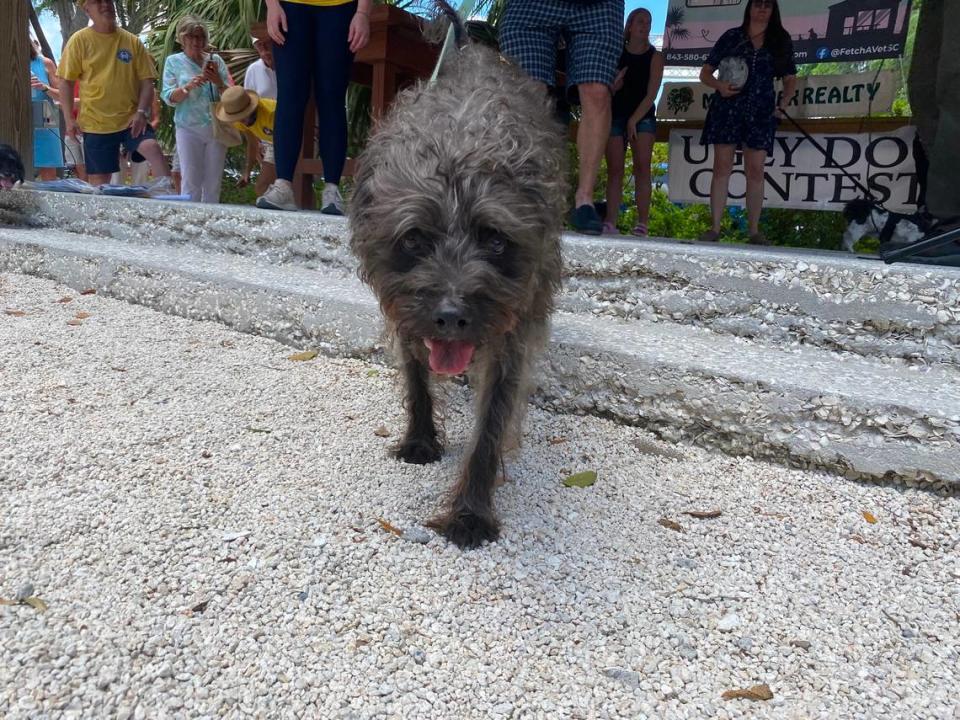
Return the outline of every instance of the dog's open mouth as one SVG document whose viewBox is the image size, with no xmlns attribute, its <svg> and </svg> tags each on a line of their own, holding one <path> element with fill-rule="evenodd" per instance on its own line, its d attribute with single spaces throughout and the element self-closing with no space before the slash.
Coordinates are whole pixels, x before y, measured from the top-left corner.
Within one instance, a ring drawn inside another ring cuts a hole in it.
<svg viewBox="0 0 960 720">
<path fill-rule="evenodd" d="M 448 375 L 457 375 L 464 372 L 472 359 L 476 346 L 466 341 L 449 341 L 437 339 L 425 338 L 424 343 L 430 351 L 429 360 L 430 367 L 433 372 Z"/>
</svg>

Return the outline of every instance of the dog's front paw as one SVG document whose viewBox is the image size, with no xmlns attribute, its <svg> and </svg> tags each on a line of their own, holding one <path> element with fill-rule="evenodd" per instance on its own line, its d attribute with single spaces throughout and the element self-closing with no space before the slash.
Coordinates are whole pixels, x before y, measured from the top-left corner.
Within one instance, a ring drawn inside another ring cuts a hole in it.
<svg viewBox="0 0 960 720">
<path fill-rule="evenodd" d="M 486 542 L 494 542 L 499 536 L 499 524 L 493 515 L 482 516 L 465 510 L 452 511 L 429 522 L 428 526 L 435 529 L 458 547 L 465 549 L 476 548 Z"/>
<path fill-rule="evenodd" d="M 439 461 L 442 455 L 443 449 L 439 442 L 435 439 L 430 440 L 418 439 L 404 439 L 394 450 L 394 456 L 402 461 L 413 464 L 427 464 Z"/>
</svg>

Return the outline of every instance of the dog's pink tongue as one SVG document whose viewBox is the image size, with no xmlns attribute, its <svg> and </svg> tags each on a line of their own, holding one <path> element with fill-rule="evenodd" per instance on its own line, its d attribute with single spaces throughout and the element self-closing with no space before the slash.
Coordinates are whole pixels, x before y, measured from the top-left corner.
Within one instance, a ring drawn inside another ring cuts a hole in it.
<svg viewBox="0 0 960 720">
<path fill-rule="evenodd" d="M 424 342 L 430 350 L 429 363 L 433 372 L 449 375 L 457 375 L 462 373 L 468 366 L 472 358 L 475 348 L 473 344 L 461 341 L 447 341 L 435 339 L 429 339 Z"/>
</svg>

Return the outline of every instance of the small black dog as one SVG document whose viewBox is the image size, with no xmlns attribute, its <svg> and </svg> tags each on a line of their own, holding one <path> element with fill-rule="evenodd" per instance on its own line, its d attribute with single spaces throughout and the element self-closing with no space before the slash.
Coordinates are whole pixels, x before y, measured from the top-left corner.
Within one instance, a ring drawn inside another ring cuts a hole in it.
<svg viewBox="0 0 960 720">
<path fill-rule="evenodd" d="M 462 548 L 497 539 L 499 527 L 491 499 L 504 448 L 514 445 L 527 399 L 529 370 L 536 352 L 546 343 L 554 296 L 561 282 L 560 238 L 566 193 L 564 139 L 545 88 L 488 49 L 474 43 L 451 58 L 435 84 L 425 84 L 402 94 L 370 140 L 361 158 L 350 210 L 351 248 L 360 261 L 360 275 L 375 291 L 396 349 L 406 387 L 407 429 L 394 454 L 403 461 L 422 464 L 438 461 L 443 450 L 434 415 L 431 374 L 454 376 L 468 371 L 476 392 L 476 427 L 446 510 L 429 524 Z M 463 36 L 459 19 L 447 3 L 437 2 Z"/>
<path fill-rule="evenodd" d="M 24 178 L 24 167 L 20 155 L 12 146 L 5 144 L 0 144 L 0 190 L 6 190 L 10 189 L 19 182 L 23 182 Z"/>
<path fill-rule="evenodd" d="M 923 239 L 926 233 L 926 223 L 921 215 L 910 216 L 888 211 L 868 199 L 860 198 L 847 203 L 843 211 L 844 216 L 848 224 L 843 236 L 843 245 L 845 250 L 852 252 L 855 245 L 862 237 L 873 235 L 879 239 L 882 246 L 892 242 L 896 245 L 908 245 Z"/>
</svg>

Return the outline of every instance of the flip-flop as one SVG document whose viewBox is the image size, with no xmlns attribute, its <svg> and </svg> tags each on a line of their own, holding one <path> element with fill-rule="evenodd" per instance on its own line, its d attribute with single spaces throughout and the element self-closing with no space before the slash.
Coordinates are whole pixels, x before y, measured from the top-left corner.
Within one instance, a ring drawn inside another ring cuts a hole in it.
<svg viewBox="0 0 960 720">
<path fill-rule="evenodd" d="M 615 224 L 604 221 L 602 228 L 602 235 L 620 235 L 617 227 Z"/>
<path fill-rule="evenodd" d="M 698 239 L 701 242 L 717 242 L 720 237 L 720 233 L 716 231 L 708 230 L 701 234 Z"/>
<path fill-rule="evenodd" d="M 639 237 L 648 237 L 648 230 L 647 225 L 641 223 L 637 223 L 633 229 L 632 234 Z"/>
</svg>

